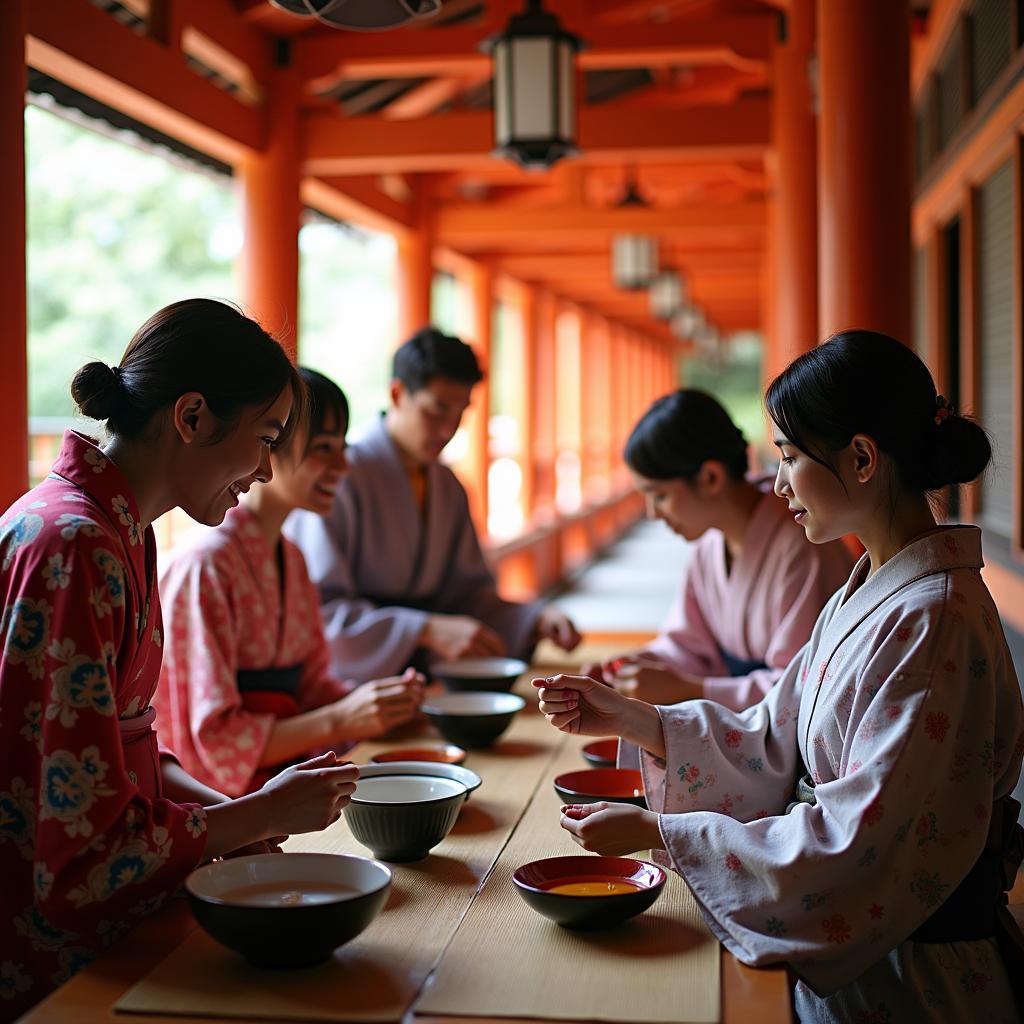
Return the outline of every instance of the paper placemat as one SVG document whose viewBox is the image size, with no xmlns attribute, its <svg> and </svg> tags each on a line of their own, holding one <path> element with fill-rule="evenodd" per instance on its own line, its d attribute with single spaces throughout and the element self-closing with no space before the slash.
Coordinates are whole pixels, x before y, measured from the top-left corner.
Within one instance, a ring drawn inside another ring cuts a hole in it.
<svg viewBox="0 0 1024 1024">
<path fill-rule="evenodd" d="M 720 951 L 684 881 L 671 872 L 663 892 L 652 908 L 617 927 L 595 932 L 575 932 L 562 928 L 531 909 L 515 889 L 511 875 L 520 864 L 546 857 L 584 853 L 559 826 L 559 800 L 548 778 L 539 790 L 445 953 L 430 986 L 418 1002 L 415 1012 L 425 1014 L 673 1024 L 705 1024 L 720 1020 Z M 550 776 L 579 766 L 579 741 L 572 737 L 551 765 Z"/>
<path fill-rule="evenodd" d="M 531 706 L 518 715 L 495 747 L 473 752 L 467 762 L 484 780 L 463 809 L 453 831 L 425 860 L 411 864 L 391 864 L 395 879 L 387 907 L 359 937 L 337 950 L 329 963 L 305 970 L 276 972 L 258 970 L 198 930 L 115 1005 L 122 1012 L 255 1019 L 388 1022 L 400 1020 L 450 940 L 484 878 L 519 821 L 534 791 L 551 777 L 550 763 L 563 740 Z M 322 833 L 295 837 L 286 843 L 286 850 L 371 854 L 352 837 L 344 817 Z M 367 756 L 374 745 L 364 745 L 354 752 L 359 759 Z"/>
</svg>

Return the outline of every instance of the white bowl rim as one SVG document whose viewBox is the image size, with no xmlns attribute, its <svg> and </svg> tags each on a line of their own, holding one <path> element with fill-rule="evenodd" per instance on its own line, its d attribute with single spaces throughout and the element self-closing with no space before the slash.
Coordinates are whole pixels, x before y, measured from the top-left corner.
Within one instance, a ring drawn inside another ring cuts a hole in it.
<svg viewBox="0 0 1024 1024">
<path fill-rule="evenodd" d="M 444 715 L 463 717 L 487 717 L 502 714 L 513 714 L 523 709 L 526 705 L 525 699 L 517 694 L 484 691 L 486 692 L 447 693 L 431 697 L 422 704 L 421 709 L 425 714 Z"/>
<path fill-rule="evenodd" d="M 339 858 L 349 862 L 360 862 L 371 865 L 376 870 L 384 874 L 380 883 L 372 888 L 339 894 L 337 898 L 314 905 L 318 907 L 335 905 L 378 893 L 392 884 L 393 871 L 378 859 L 352 854 L 308 852 L 302 851 L 283 851 L 275 854 L 254 854 L 208 862 L 197 867 L 185 878 L 184 887 L 189 894 L 207 904 L 250 910 L 285 910 L 294 911 L 314 909 L 309 903 L 292 906 L 267 906 L 256 904 L 244 904 L 205 892 L 197 887 L 202 881 L 202 876 L 228 870 L 240 870 L 249 862 L 264 858 L 290 858 L 290 863 L 295 863 L 294 858 L 301 858 L 309 865 L 320 859 L 325 865 L 331 861 L 337 866 Z"/>
<path fill-rule="evenodd" d="M 351 802 L 366 806 L 392 807 L 413 806 L 420 806 L 443 802 L 454 797 L 463 796 L 469 792 L 469 787 L 459 780 L 437 775 L 430 776 L 417 773 L 409 773 L 404 775 L 397 773 L 379 775 L 375 774 L 366 778 L 367 784 L 397 778 L 405 779 L 418 783 L 426 779 L 443 784 L 443 787 L 455 787 L 451 792 L 421 799 L 387 800 L 360 798 L 360 787 L 357 782 L 356 792 L 351 796 Z"/>
<path fill-rule="evenodd" d="M 482 777 L 472 769 L 463 766 L 438 762 L 402 761 L 361 764 L 357 766 L 361 778 L 376 778 L 394 775 L 413 775 L 448 779 L 464 784 L 470 793 L 482 784 Z M 449 771 L 453 774 L 444 774 Z"/>
<path fill-rule="evenodd" d="M 515 658 L 495 656 L 439 661 L 430 666 L 430 674 L 458 678 L 490 678 L 495 679 L 521 676 L 529 670 L 529 666 L 525 661 Z"/>
</svg>

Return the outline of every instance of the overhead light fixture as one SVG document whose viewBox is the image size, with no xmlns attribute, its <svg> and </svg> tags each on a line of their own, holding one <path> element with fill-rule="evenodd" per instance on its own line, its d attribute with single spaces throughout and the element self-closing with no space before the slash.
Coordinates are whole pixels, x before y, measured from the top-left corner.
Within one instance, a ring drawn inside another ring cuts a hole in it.
<svg viewBox="0 0 1024 1024">
<path fill-rule="evenodd" d="M 311 17 L 333 28 L 370 31 L 392 28 L 412 20 L 430 17 L 441 9 L 442 0 L 270 0 L 271 5 L 293 14 Z"/>
<path fill-rule="evenodd" d="M 576 153 L 575 54 L 583 44 L 581 39 L 562 28 L 556 16 L 544 11 L 541 0 L 527 0 L 523 12 L 512 16 L 502 33 L 485 41 L 482 47 L 493 55 L 493 86 L 495 155 L 508 157 L 528 169 L 546 169 L 560 159 Z"/>
<path fill-rule="evenodd" d="M 647 235 L 633 234 L 620 234 L 612 238 L 612 276 L 617 287 L 628 290 L 638 290 L 649 286 L 658 269 L 658 250 L 656 238 Z M 634 175 L 630 172 L 627 177 L 626 191 L 623 197 L 617 204 L 617 209 L 636 208 L 646 208 L 648 204 L 638 190 Z"/>
<path fill-rule="evenodd" d="M 705 327 L 703 313 L 695 306 L 683 306 L 671 317 L 670 329 L 677 338 L 684 339 L 694 339 Z"/>
<path fill-rule="evenodd" d="M 650 312 L 653 317 L 660 320 L 670 320 L 673 316 L 683 305 L 685 301 L 685 293 L 682 280 L 679 274 L 672 270 L 662 270 L 651 281 L 649 293 L 650 305 Z"/>
</svg>

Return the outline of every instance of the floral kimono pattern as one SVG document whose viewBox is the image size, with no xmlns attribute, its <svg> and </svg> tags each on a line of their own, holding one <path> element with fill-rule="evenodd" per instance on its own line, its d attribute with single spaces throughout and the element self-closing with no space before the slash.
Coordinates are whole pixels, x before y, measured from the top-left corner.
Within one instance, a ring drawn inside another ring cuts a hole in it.
<svg viewBox="0 0 1024 1024">
<path fill-rule="evenodd" d="M 301 551 L 282 537 L 283 590 L 279 584 L 275 555 L 251 512 L 240 506 L 231 510 L 221 526 L 200 531 L 176 552 L 160 580 L 161 595 L 170 627 L 156 701 L 161 731 L 191 775 L 230 795 L 239 795 L 264 781 L 258 765 L 277 714 L 245 706 L 237 682 L 237 671 L 302 665 L 295 711 L 305 711 L 331 703 L 351 689 L 328 671 L 329 652 L 323 633 L 317 591 L 309 578 Z"/>
<path fill-rule="evenodd" d="M 201 858 L 206 843 L 204 810 L 162 799 L 150 700 L 156 687 L 162 644 L 160 607 L 155 585 L 155 541 L 151 530 L 140 528 L 138 509 L 123 477 L 90 439 L 67 431 L 51 475 L 0 516 L 0 878 L 0 915 L 6 923 L 0 941 L 0 1020 L 15 1017 L 73 974 L 176 889 Z"/>
<path fill-rule="evenodd" d="M 848 1022 L 1016 1021 L 1017 1015 L 995 939 L 926 943 L 909 938 L 961 883 L 985 846 L 994 801 L 1013 790 L 1021 770 L 1024 718 L 1018 684 L 993 602 L 982 580 L 980 530 L 961 527 L 939 529 L 915 540 L 868 579 L 866 555 L 822 613 L 808 643 L 764 701 L 738 714 L 705 700 L 660 709 L 667 754 L 665 762 L 644 751 L 641 759 L 651 808 L 657 810 L 669 860 L 692 888 L 715 935 L 742 961 L 756 965 L 787 960 L 799 977 L 795 999 L 801 1020 Z M 793 802 L 795 782 L 806 771 L 813 778 L 815 802 Z"/>
<path fill-rule="evenodd" d="M 679 594 L 660 635 L 646 648 L 682 673 L 703 677 L 705 696 L 738 711 L 762 699 L 803 646 L 827 600 L 846 582 L 853 560 L 841 541 L 818 546 L 807 541 L 803 528 L 794 522 L 784 501 L 768 491 L 757 506 L 735 562 L 730 566 L 723 533 L 711 529 L 693 544 Z M 761 665 L 733 674 L 723 653 L 741 662 Z"/>
</svg>

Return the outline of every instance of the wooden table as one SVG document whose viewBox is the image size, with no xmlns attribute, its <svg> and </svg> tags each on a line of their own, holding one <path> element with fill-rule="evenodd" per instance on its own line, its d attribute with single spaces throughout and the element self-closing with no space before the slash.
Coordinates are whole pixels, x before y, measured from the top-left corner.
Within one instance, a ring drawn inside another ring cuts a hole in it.
<svg viewBox="0 0 1024 1024">
<path fill-rule="evenodd" d="M 66 1024 L 116 1020 L 122 1024 L 136 1019 L 171 1024 L 181 1024 L 183 1017 L 149 1016 L 142 1018 L 115 1013 L 114 1005 L 131 988 L 188 938 L 196 926 L 184 899 L 176 898 L 169 905 L 143 922 L 111 950 L 36 1007 L 22 1020 L 36 1024 L 55 1022 Z M 789 991 L 785 969 L 777 968 L 756 970 L 745 967 L 723 948 L 721 958 L 722 1020 L 727 1024 L 787 1024 L 791 1019 Z M 408 729 L 405 736 L 385 742 L 363 743 L 352 752 L 353 761 L 364 762 L 381 749 L 405 744 L 411 736 Z M 325 832 L 313 837 L 296 837 L 289 841 L 289 849 L 330 849 L 330 836 Z M 478 1018 L 436 1017 L 415 1015 L 416 1024 L 484 1024 Z M 556 732 L 532 729 L 531 737 L 541 737 L 554 751 L 561 738 Z M 486 1024 L 518 1024 L 506 1018 L 490 1020 Z M 487 760 L 471 753 L 467 766 L 473 767 L 474 759 Z M 531 705 L 522 715 L 537 715 Z M 482 770 L 485 782 L 481 795 L 486 790 L 487 774 Z M 476 894 L 467 897 L 466 908 Z M 420 734 L 430 730 L 420 727 Z M 520 685 L 519 692 L 528 692 Z"/>
</svg>

